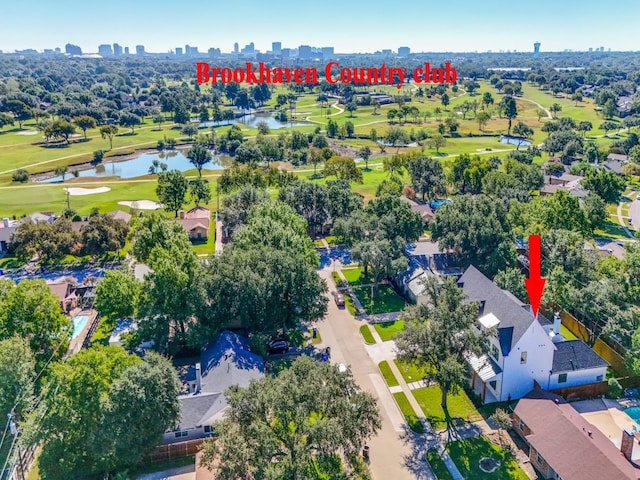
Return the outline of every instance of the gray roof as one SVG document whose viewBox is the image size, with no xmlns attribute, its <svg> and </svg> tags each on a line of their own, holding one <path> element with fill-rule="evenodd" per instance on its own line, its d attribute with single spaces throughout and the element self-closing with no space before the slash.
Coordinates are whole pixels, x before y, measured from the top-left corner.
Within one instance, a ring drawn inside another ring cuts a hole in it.
<svg viewBox="0 0 640 480">
<path fill-rule="evenodd" d="M 221 410 L 226 406 L 226 402 L 222 393 L 207 393 L 198 395 L 186 395 L 180 398 L 181 410 L 181 420 L 177 430 L 187 430 L 197 428 L 203 426 L 208 419 L 212 418 L 214 414 Z"/>
<path fill-rule="evenodd" d="M 554 344 L 556 348 L 553 358 L 552 373 L 564 372 L 568 372 L 580 370 L 605 367 L 610 365 L 596 353 L 585 343 L 581 340 L 572 340 L 561 342 Z"/>
<path fill-rule="evenodd" d="M 501 289 L 479 271 L 472 264 L 459 279 L 458 284 L 464 291 L 471 301 L 477 301 L 481 303 L 481 310 L 483 315 L 493 313 L 500 321 L 498 328 L 498 337 L 503 356 L 507 356 L 518 341 L 530 326 L 534 320 L 529 307 L 524 304 L 511 294 Z"/>
<path fill-rule="evenodd" d="M 16 230 L 18 226 L 11 226 L 7 227 L 1 227 L 0 230 L 0 241 L 4 241 L 8 243 L 10 242 L 11 237 Z"/>
</svg>

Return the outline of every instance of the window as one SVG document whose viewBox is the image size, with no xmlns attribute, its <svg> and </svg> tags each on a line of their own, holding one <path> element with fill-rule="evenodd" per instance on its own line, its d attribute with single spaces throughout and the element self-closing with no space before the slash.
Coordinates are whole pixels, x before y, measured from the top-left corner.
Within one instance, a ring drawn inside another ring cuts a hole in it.
<svg viewBox="0 0 640 480">
<path fill-rule="evenodd" d="M 521 355 L 521 364 L 526 364 L 527 358 L 527 352 L 522 352 Z"/>
<path fill-rule="evenodd" d="M 522 419 L 520 419 L 519 424 L 519 429 L 522 431 L 524 431 L 526 427 L 526 426 Z"/>
<path fill-rule="evenodd" d="M 499 361 L 499 351 L 497 347 L 495 345 L 491 344 L 489 346 L 489 354 L 497 361 Z"/>
<path fill-rule="evenodd" d="M 558 383 L 566 383 L 567 381 L 568 374 L 566 373 L 561 373 L 563 374 L 559 374 L 558 379 Z"/>
<path fill-rule="evenodd" d="M 204 428 L 204 434 L 213 433 L 213 429 L 212 426 L 208 425 L 206 425 L 202 428 Z"/>
<path fill-rule="evenodd" d="M 495 391 L 496 391 L 497 385 L 497 381 L 491 381 L 489 384 L 491 388 Z"/>
<path fill-rule="evenodd" d="M 598 382 L 603 381 L 604 377 L 604 375 L 599 375 L 596 377 L 596 381 Z"/>
<path fill-rule="evenodd" d="M 536 459 L 538 464 L 544 464 L 544 459 L 538 451 Z"/>
<path fill-rule="evenodd" d="M 188 431 L 177 431 L 179 432 L 175 432 L 175 437 L 178 438 L 184 437 L 188 436 Z"/>
</svg>

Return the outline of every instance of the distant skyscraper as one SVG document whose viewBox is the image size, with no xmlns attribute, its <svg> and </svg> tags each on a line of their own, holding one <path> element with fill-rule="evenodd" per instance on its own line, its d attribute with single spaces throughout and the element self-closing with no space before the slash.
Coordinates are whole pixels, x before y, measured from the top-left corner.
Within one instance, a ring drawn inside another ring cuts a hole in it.
<svg viewBox="0 0 640 480">
<path fill-rule="evenodd" d="M 189 44 L 185 45 L 185 51 L 184 51 L 186 56 L 194 56 L 198 54 L 198 48 L 196 47 L 191 47 Z"/>
<path fill-rule="evenodd" d="M 312 54 L 311 51 L 311 47 L 307 45 L 300 45 L 298 48 L 298 58 L 301 59 L 310 59 Z"/>
<path fill-rule="evenodd" d="M 248 44 L 241 50 L 241 53 L 246 54 L 254 54 L 255 52 L 255 47 L 253 42 L 252 42 Z"/>
<path fill-rule="evenodd" d="M 410 54 L 410 47 L 399 47 L 398 50 L 398 56 L 405 57 L 409 56 Z"/>
<path fill-rule="evenodd" d="M 593 52 L 593 48 L 591 47 L 589 47 L 588 50 L 588 52 L 591 52 L 589 53 Z"/>
<path fill-rule="evenodd" d="M 123 49 L 118 43 L 114 43 L 113 46 L 113 54 L 117 56 L 122 55 L 123 53 Z"/>
<path fill-rule="evenodd" d="M 143 56 L 145 53 L 145 49 L 143 45 L 137 45 L 136 48 L 136 55 L 141 56 Z"/>
<path fill-rule="evenodd" d="M 182 56 L 183 54 L 183 48 L 181 47 L 176 47 L 175 50 L 175 55 L 178 56 Z"/>
<path fill-rule="evenodd" d="M 235 42 L 234 45 L 234 53 L 238 54 L 239 52 L 239 46 L 238 42 Z"/>
<path fill-rule="evenodd" d="M 124 48 L 124 53 L 125 55 L 129 55 L 130 53 L 129 47 L 127 46 L 125 47 Z"/>
<path fill-rule="evenodd" d="M 281 55 L 282 49 L 282 43 L 280 42 L 272 42 L 272 54 L 275 55 Z"/>
<path fill-rule="evenodd" d="M 535 42 L 534 45 L 534 56 L 538 56 L 539 54 L 541 43 L 539 42 Z"/>
<path fill-rule="evenodd" d="M 322 47 L 321 50 L 321 52 L 324 58 L 332 57 L 334 54 L 334 47 Z"/>
<path fill-rule="evenodd" d="M 100 44 L 98 48 L 98 53 L 102 56 L 109 56 L 113 55 L 112 45 L 108 44 Z"/>
<path fill-rule="evenodd" d="M 65 53 L 72 55 L 82 55 L 82 51 L 80 47 L 76 45 L 70 44 L 69 43 L 65 45 Z"/>
<path fill-rule="evenodd" d="M 221 52 L 219 48 L 210 48 L 209 47 L 208 52 L 209 57 L 214 58 L 219 57 L 221 54 Z"/>
</svg>

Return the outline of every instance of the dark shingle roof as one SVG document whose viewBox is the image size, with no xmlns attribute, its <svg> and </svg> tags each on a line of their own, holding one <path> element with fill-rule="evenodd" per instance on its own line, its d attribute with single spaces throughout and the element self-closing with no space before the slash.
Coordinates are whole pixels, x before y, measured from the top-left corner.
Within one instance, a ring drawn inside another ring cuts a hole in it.
<svg viewBox="0 0 640 480">
<path fill-rule="evenodd" d="M 204 422 L 211 418 L 215 412 L 208 414 L 209 411 L 218 404 L 220 406 L 215 410 L 220 410 L 226 406 L 226 402 L 223 403 L 224 397 L 222 393 L 207 393 L 209 394 L 193 395 L 184 396 L 179 399 L 181 404 L 181 420 L 177 430 L 187 430 L 197 428 L 203 426 Z"/>
<path fill-rule="evenodd" d="M 459 278 L 458 282 L 471 301 L 484 302 L 483 316 L 492 312 L 500 321 L 498 328 L 498 337 L 501 345 L 502 355 L 506 356 L 530 326 L 534 319 L 529 309 L 522 308 L 524 304 L 514 296 L 502 290 L 473 266 L 469 266 L 463 275 Z"/>
<path fill-rule="evenodd" d="M 552 369 L 553 373 L 564 372 L 608 366 L 609 364 L 596 353 L 586 344 L 581 340 L 573 340 L 569 341 L 555 343 L 556 351 L 554 352 Z"/>
</svg>

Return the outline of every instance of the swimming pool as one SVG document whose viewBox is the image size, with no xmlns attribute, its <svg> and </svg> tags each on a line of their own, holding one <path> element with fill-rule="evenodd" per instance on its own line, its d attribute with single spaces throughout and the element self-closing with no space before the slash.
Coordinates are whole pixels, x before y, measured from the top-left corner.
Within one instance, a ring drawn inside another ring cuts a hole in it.
<svg viewBox="0 0 640 480">
<path fill-rule="evenodd" d="M 634 421 L 640 425 L 640 406 L 632 406 L 634 407 L 629 407 L 624 409 L 624 412 L 631 417 Z"/>
<path fill-rule="evenodd" d="M 72 339 L 78 337 L 85 327 L 89 317 L 83 314 L 84 315 L 77 315 L 72 318 L 74 330 L 73 331 Z"/>
</svg>

